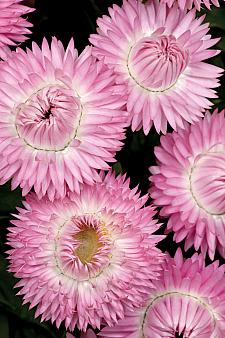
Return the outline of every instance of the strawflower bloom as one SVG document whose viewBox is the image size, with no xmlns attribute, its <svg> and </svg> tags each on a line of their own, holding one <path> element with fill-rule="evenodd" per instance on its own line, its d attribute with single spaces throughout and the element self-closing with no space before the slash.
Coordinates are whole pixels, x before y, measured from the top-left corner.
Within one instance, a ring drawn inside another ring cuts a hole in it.
<svg viewBox="0 0 225 338">
<path fill-rule="evenodd" d="M 178 249 L 174 258 L 167 256 L 167 260 L 164 263 L 161 278 L 153 282 L 155 288 L 151 293 L 147 302 L 143 307 L 127 314 L 124 320 L 120 320 L 118 324 L 112 328 L 105 327 L 99 335 L 105 338 L 178 338 L 223 338 L 225 335 L 225 284 L 224 265 L 219 267 L 218 261 L 212 263 L 211 265 L 205 266 L 203 255 L 194 254 L 191 259 L 184 260 L 180 249 Z"/>
<path fill-rule="evenodd" d="M 116 151 L 120 150 L 124 136 L 124 129 L 127 124 L 127 113 L 124 109 L 126 98 L 123 92 L 123 86 L 115 85 L 114 76 L 111 70 L 106 69 L 105 65 L 95 59 L 92 55 L 92 47 L 87 47 L 78 58 L 72 39 L 65 51 L 61 42 L 53 38 L 50 47 L 44 38 L 41 50 L 34 42 L 32 50 L 25 51 L 18 49 L 4 62 L 0 63 L 0 185 L 12 178 L 12 189 L 20 185 L 25 196 L 33 187 L 39 198 L 46 194 L 51 199 L 64 197 L 67 190 L 79 192 L 81 183 L 92 184 L 100 179 L 97 169 L 107 170 L 110 166 L 105 162 L 113 162 Z"/>
<path fill-rule="evenodd" d="M 225 128 L 225 123 L 224 110 L 220 113 L 216 110 L 213 114 L 207 113 L 204 118 L 194 125 L 187 125 L 185 129 L 160 137 L 161 145 L 155 148 L 155 153 L 157 160 L 157 165 L 150 168 L 152 175 L 150 177 L 151 185 L 150 192 L 155 204 L 162 207 L 160 215 L 164 217 L 169 217 L 167 227 L 168 231 L 174 230 L 174 241 L 179 242 L 185 238 L 186 239 L 185 246 L 186 249 L 193 245 L 197 251 L 200 247 L 204 254 L 208 251 L 209 257 L 213 260 L 216 248 L 217 248 L 222 256 L 225 257 L 225 136 L 224 132 Z"/>
<path fill-rule="evenodd" d="M 32 24 L 28 22 L 24 16 L 35 10 L 27 6 L 21 4 L 21 0 L 1 0 L 0 3 L 0 58 L 5 58 L 5 48 L 8 46 L 14 46 L 18 43 L 24 42 L 28 38 L 24 35 L 32 33 L 29 28 L 32 27 Z"/>
<path fill-rule="evenodd" d="M 74 194 L 61 200 L 50 201 L 45 197 L 39 201 L 34 193 L 28 195 L 23 209 L 19 208 L 19 214 L 15 215 L 18 219 L 11 222 L 16 226 L 9 228 L 8 244 L 13 248 L 9 251 L 10 269 L 16 277 L 21 279 L 16 286 L 22 288 L 18 294 L 23 295 L 24 303 L 30 302 L 30 308 L 37 306 L 36 316 L 41 315 L 41 320 L 50 320 L 56 323 L 58 328 L 63 320 L 67 329 L 73 331 L 76 324 L 80 330 L 86 331 L 88 323 L 94 328 L 100 328 L 102 321 L 111 326 L 124 316 L 124 310 L 140 306 L 152 287 L 152 279 L 157 278 L 161 268 L 160 264 L 164 256 L 155 246 L 162 236 L 152 234 L 161 226 L 152 218 L 156 211 L 150 206 L 143 207 L 148 199 L 147 195 L 141 197 L 136 188 L 130 190 L 128 180 L 123 176 L 116 177 L 110 172 L 106 177 L 102 175 L 102 182 L 93 186 L 85 185 L 79 194 Z"/>
<path fill-rule="evenodd" d="M 177 3 L 179 7 L 183 10 L 186 9 L 190 9 L 194 6 L 199 12 L 204 6 L 209 10 L 211 9 L 211 5 L 216 5 L 214 6 L 219 7 L 220 5 L 218 0 L 161 0 L 162 2 L 167 3 L 167 4 L 170 8 L 175 3 Z"/>
<path fill-rule="evenodd" d="M 219 39 L 211 39 L 211 35 L 207 34 L 209 30 L 207 23 L 203 24 L 204 16 L 196 18 L 194 9 L 187 13 L 179 8 L 176 4 L 171 8 L 157 0 L 153 0 L 143 5 L 140 0 L 124 0 L 121 8 L 116 5 L 109 9 L 110 16 L 104 16 L 97 20 L 97 34 L 91 34 L 90 41 L 95 46 L 94 52 L 97 57 L 105 62 L 117 75 L 117 83 L 125 83 L 128 91 L 127 107 L 132 121 L 132 130 L 138 130 L 143 126 L 144 133 L 147 135 L 153 123 L 158 132 L 166 133 L 168 121 L 175 131 L 178 126 L 182 127 L 185 120 L 192 123 L 198 120 L 204 109 L 208 108 L 213 104 L 207 99 L 218 97 L 212 88 L 218 87 L 218 78 L 223 70 L 203 61 L 218 54 L 218 50 L 207 49 L 217 43 Z"/>
</svg>

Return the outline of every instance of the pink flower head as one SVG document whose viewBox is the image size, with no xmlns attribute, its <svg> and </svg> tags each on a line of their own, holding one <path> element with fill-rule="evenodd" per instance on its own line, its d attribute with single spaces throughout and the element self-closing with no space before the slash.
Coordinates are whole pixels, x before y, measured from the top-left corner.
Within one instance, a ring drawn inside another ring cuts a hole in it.
<svg viewBox="0 0 225 338">
<path fill-rule="evenodd" d="M 79 192 L 81 183 L 91 184 L 100 180 L 97 169 L 109 169 L 107 162 L 113 162 L 116 151 L 120 150 L 124 136 L 124 129 L 127 124 L 127 113 L 124 108 L 126 98 L 123 93 L 123 86 L 115 85 L 113 72 L 107 69 L 103 63 L 96 60 L 92 55 L 92 48 L 88 46 L 78 58 L 72 39 L 65 51 L 62 43 L 53 38 L 50 49 L 46 40 L 44 38 L 41 50 L 34 42 L 32 50 L 27 49 L 27 53 L 19 49 L 0 65 L 0 185 L 12 178 L 12 188 L 21 186 L 24 196 L 33 188 L 40 199 L 46 193 L 50 199 L 64 197 L 67 190 Z"/>
<path fill-rule="evenodd" d="M 22 17 L 31 12 L 35 9 L 20 4 L 21 0 L 1 0 L 0 3 L 0 58 L 5 58 L 5 46 L 13 46 L 17 43 L 23 42 L 28 38 L 24 35 L 31 33 L 29 29 L 33 25 L 26 20 L 26 19 Z"/>
<path fill-rule="evenodd" d="M 153 123 L 158 133 L 167 131 L 167 121 L 175 131 L 178 126 L 183 127 L 184 120 L 192 123 L 199 119 L 204 109 L 208 108 L 213 104 L 206 98 L 213 98 L 217 97 L 213 88 L 218 87 L 218 76 L 222 74 L 222 69 L 202 61 L 216 55 L 220 51 L 207 49 L 217 43 L 219 39 L 211 39 L 211 35 L 207 34 L 209 24 L 202 24 L 204 17 L 196 18 L 194 9 L 187 13 L 175 5 L 171 8 L 159 1 L 153 0 L 146 5 L 142 4 L 140 0 L 124 0 L 121 8 L 116 5 L 109 9 L 110 16 L 104 16 L 98 19 L 98 34 L 91 34 L 90 41 L 95 45 L 94 52 L 97 57 L 105 62 L 117 75 L 117 83 L 126 83 L 128 92 L 127 108 L 130 114 L 132 122 L 132 130 L 138 130 L 143 126 L 144 133 L 147 134 Z"/>
<path fill-rule="evenodd" d="M 18 220 L 11 221 L 16 226 L 9 229 L 8 243 L 13 249 L 9 251 L 10 269 L 16 277 L 21 279 L 16 286 L 22 288 L 18 294 L 23 295 L 24 303 L 31 302 L 30 308 L 37 306 L 36 316 L 41 315 L 41 320 L 50 320 L 56 322 L 57 328 L 64 320 L 66 328 L 73 331 L 76 324 L 80 330 L 85 331 L 89 323 L 93 328 L 100 327 L 102 320 L 110 326 L 116 323 L 118 319 L 123 318 L 125 310 L 140 306 L 152 287 L 151 279 L 156 279 L 161 268 L 162 254 L 154 245 L 163 237 L 152 234 L 160 227 L 156 220 L 151 219 L 155 213 L 154 209 L 150 206 L 143 207 L 148 199 L 148 195 L 141 197 L 136 188 L 129 190 L 129 183 L 123 175 L 116 178 L 110 172 L 106 177 L 102 176 L 102 182 L 93 186 L 85 185 L 79 194 L 52 202 L 45 197 L 39 201 L 35 194 L 28 195 L 23 209 L 19 208 Z"/>
<path fill-rule="evenodd" d="M 120 320 L 118 324 L 113 328 L 105 327 L 99 335 L 105 338 L 171 338 L 177 337 L 190 338 L 224 338 L 225 334 L 225 283 L 224 266 L 219 266 L 218 261 L 214 262 L 206 267 L 203 256 L 195 254 L 190 258 L 184 261 L 181 250 L 178 249 L 174 258 L 168 257 L 164 263 L 161 278 L 153 282 L 155 288 L 149 296 L 148 302 L 141 308 L 127 314 L 124 320 Z"/>
<path fill-rule="evenodd" d="M 150 180 L 152 184 L 150 192 L 155 204 L 162 207 L 159 215 L 170 218 L 167 225 L 168 231 L 174 230 L 174 239 L 177 243 L 186 238 L 185 248 L 187 249 L 193 245 L 197 251 L 200 247 L 204 254 L 208 251 L 210 259 L 214 259 L 216 247 L 224 258 L 225 256 L 225 132 L 225 122 L 224 111 L 220 112 L 216 111 L 213 114 L 207 113 L 204 119 L 200 120 L 197 124 L 191 126 L 187 124 L 185 129 L 161 137 L 161 146 L 155 148 L 155 154 L 157 158 L 157 165 L 150 168 L 151 173 Z"/>
<path fill-rule="evenodd" d="M 190 9 L 194 6 L 199 12 L 201 10 L 202 6 L 206 6 L 209 10 L 211 9 L 211 5 L 216 5 L 214 6 L 219 7 L 220 5 L 218 0 L 160 0 L 164 3 L 168 3 L 166 4 L 171 8 L 174 3 L 177 3 L 180 8 L 180 9 L 184 10 L 185 9 Z"/>
</svg>

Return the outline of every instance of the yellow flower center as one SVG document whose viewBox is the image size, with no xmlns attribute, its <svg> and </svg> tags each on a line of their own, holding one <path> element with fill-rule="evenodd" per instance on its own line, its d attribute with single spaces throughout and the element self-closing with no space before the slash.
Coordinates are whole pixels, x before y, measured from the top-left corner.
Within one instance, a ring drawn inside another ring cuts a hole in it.
<svg viewBox="0 0 225 338">
<path fill-rule="evenodd" d="M 82 230 L 75 235 L 75 239 L 79 241 L 80 245 L 75 249 L 75 253 L 83 264 L 86 264 L 90 262 L 95 254 L 97 253 L 98 249 L 101 245 L 99 241 L 99 237 L 95 229 L 89 228 Z"/>
</svg>

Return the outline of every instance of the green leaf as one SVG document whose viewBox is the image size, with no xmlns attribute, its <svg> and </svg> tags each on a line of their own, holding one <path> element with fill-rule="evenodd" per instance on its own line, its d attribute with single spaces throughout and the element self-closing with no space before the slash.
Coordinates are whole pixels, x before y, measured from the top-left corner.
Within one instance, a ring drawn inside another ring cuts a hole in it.
<svg viewBox="0 0 225 338">
<path fill-rule="evenodd" d="M 18 188 L 12 191 L 11 190 L 11 185 L 9 181 L 8 183 L 2 186 L 0 186 L 0 213 L 9 213 L 15 211 L 16 206 L 20 205 L 22 200 L 22 197 L 21 190 Z"/>
<path fill-rule="evenodd" d="M 1 313 L 0 314 L 0 337 L 3 338 L 9 338 L 9 325 L 7 316 Z"/>
<path fill-rule="evenodd" d="M 217 47 L 223 51 L 225 51 L 225 36 L 222 36 L 220 41 L 217 46 L 219 46 Z"/>
<path fill-rule="evenodd" d="M 223 7 L 218 8 L 214 7 L 213 6 L 211 11 L 209 11 L 205 9 L 202 12 L 204 11 L 206 15 L 206 19 L 205 20 L 206 22 L 210 22 L 210 27 L 214 27 L 219 28 L 225 30 L 225 19 L 224 21 L 225 15 L 225 8 Z"/>
<path fill-rule="evenodd" d="M 122 166 L 120 162 L 116 162 L 112 167 L 113 171 L 115 171 L 116 175 L 121 174 L 122 174 L 123 170 L 122 171 Z"/>
</svg>

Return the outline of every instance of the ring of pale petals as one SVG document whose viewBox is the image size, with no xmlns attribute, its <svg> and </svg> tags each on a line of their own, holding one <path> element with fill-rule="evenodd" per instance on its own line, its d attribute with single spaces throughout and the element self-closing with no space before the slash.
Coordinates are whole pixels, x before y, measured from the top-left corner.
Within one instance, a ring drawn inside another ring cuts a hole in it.
<svg viewBox="0 0 225 338">
<path fill-rule="evenodd" d="M 69 223 L 70 223 L 72 219 L 67 219 L 60 225 L 58 225 L 58 230 L 54 240 L 54 257 L 57 269 L 59 270 L 60 274 L 64 276 L 77 282 L 80 280 L 76 277 L 73 277 L 71 274 L 67 274 L 65 273 L 57 256 L 58 251 L 59 253 L 59 248 L 58 243 L 61 237 L 61 233 L 62 233 L 64 227 Z M 106 269 L 111 265 L 111 261 L 110 260 L 112 257 L 112 255 L 109 255 L 109 261 L 107 265 L 103 265 L 105 266 L 97 273 L 93 276 L 88 278 L 89 279 L 84 279 L 82 278 L 81 282 L 86 282 L 96 278 L 97 277 L 101 275 L 104 271 Z M 97 213 L 85 213 L 85 215 L 94 215 L 98 217 Z"/>
<path fill-rule="evenodd" d="M 136 84 L 143 89 L 148 92 L 156 93 L 160 93 L 168 91 L 170 89 L 175 86 L 178 80 L 178 79 L 168 87 L 164 89 L 158 90 L 152 89 L 148 87 L 143 86 L 136 78 L 132 73 L 132 72 L 129 65 L 130 61 L 130 57 L 132 50 L 135 46 L 136 43 L 130 47 L 129 50 L 128 55 L 126 61 L 126 65 L 128 72 L 129 76 L 133 79 Z"/>
<path fill-rule="evenodd" d="M 198 296 L 187 292 L 177 291 L 167 291 L 167 292 L 160 294 L 156 295 L 150 302 L 146 308 L 145 312 L 144 312 L 142 321 L 141 326 L 141 331 L 142 337 L 140 338 L 147 338 L 144 333 L 144 328 L 147 315 L 148 312 L 151 307 L 158 301 L 169 296 L 178 296 L 190 298 L 203 307 L 209 312 L 212 318 L 213 322 L 213 330 L 215 329 L 218 318 L 217 314 L 212 307 L 209 306 L 202 298 Z"/>
<path fill-rule="evenodd" d="M 67 149 L 77 136 L 78 129 L 79 129 L 84 110 L 84 108 L 80 100 L 80 107 L 81 107 L 77 125 L 74 129 L 74 133 L 72 137 L 68 140 L 64 147 L 57 149 L 50 149 L 38 147 L 35 147 L 26 140 L 20 133 L 16 124 L 15 122 L 15 127 L 18 137 L 23 140 L 26 145 L 34 150 L 49 152 L 56 152 L 54 153 L 65 151 L 63 150 Z M 25 104 L 30 101 L 32 97 L 37 95 L 40 92 L 46 88 L 49 88 L 56 85 L 59 87 L 65 88 L 66 87 L 61 84 L 57 83 L 54 84 L 53 84 L 42 87 L 35 92 L 24 101 L 26 102 L 19 104 L 16 108 L 15 119 L 15 121 L 17 116 L 22 109 Z M 81 99 L 81 97 L 75 89 L 73 88 L 78 98 Z"/>
<path fill-rule="evenodd" d="M 212 216 L 216 216 L 221 218 L 225 216 L 225 213 L 213 213 L 209 211 L 202 205 L 201 204 L 196 197 L 193 190 L 192 175 L 194 170 L 197 166 L 197 164 L 194 164 L 190 169 L 188 176 L 189 185 L 189 189 L 191 193 L 192 197 L 199 208 L 201 209 L 209 215 Z M 202 156 L 207 155 L 207 152 L 199 154 Z M 217 153 L 222 153 L 220 152 L 214 152 Z"/>
</svg>

